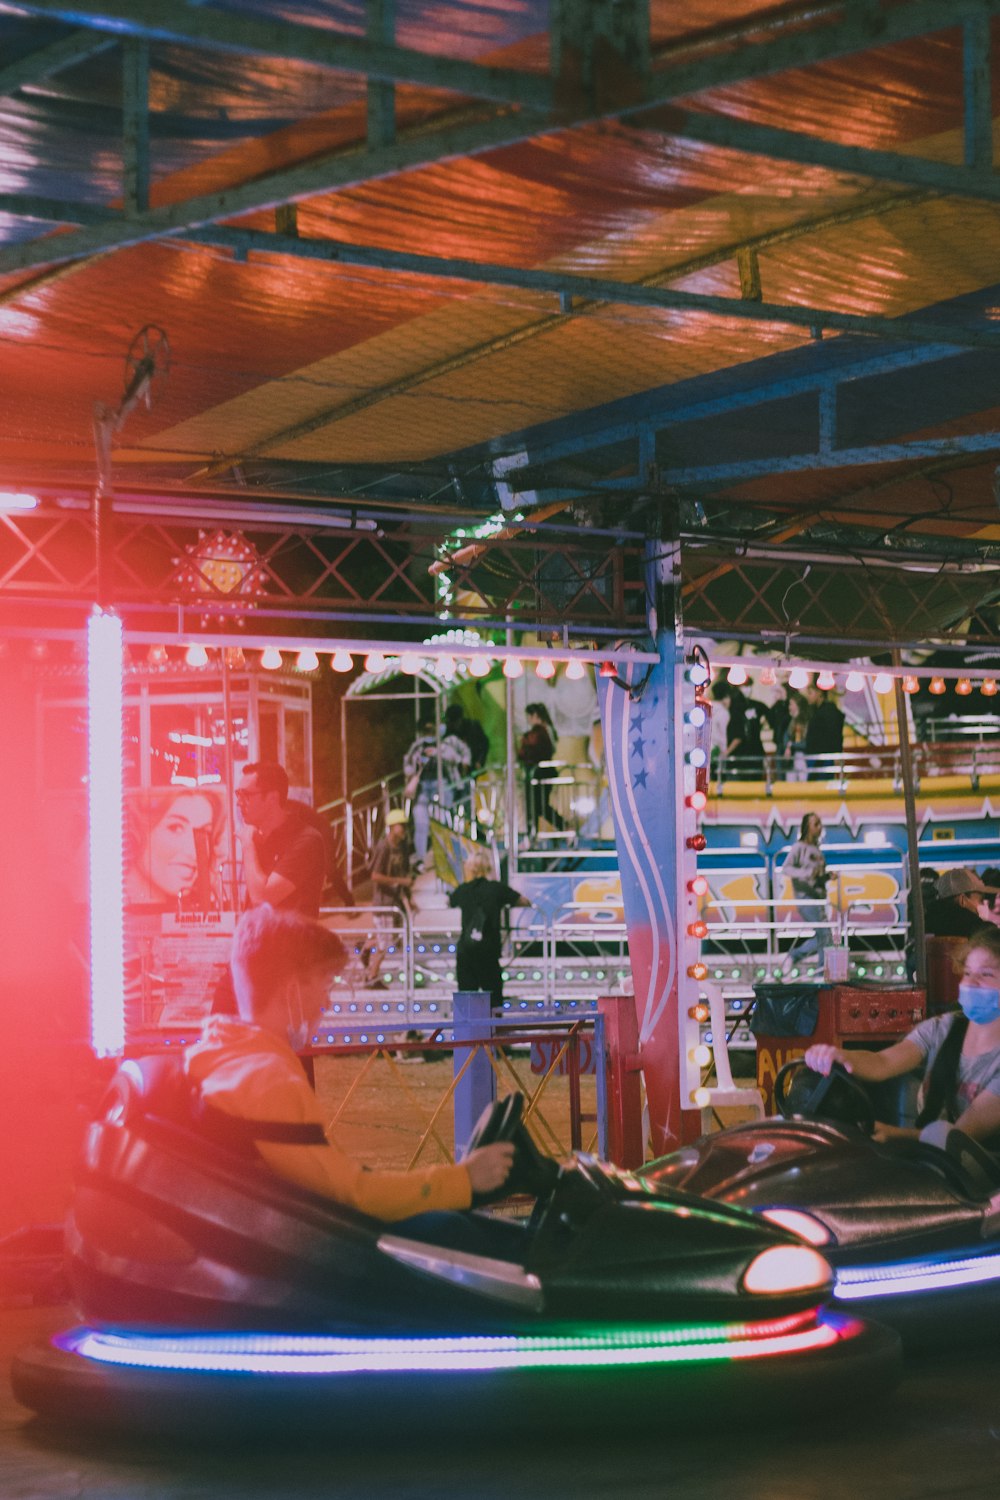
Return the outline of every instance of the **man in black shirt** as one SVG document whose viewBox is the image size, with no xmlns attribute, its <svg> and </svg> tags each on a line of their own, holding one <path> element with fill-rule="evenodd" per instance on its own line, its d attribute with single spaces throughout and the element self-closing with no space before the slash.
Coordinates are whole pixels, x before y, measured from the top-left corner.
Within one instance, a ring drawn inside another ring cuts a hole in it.
<svg viewBox="0 0 1000 1500">
<path fill-rule="evenodd" d="M 501 915 L 510 906 L 529 906 L 531 902 L 508 885 L 493 878 L 493 864 L 490 855 L 484 850 L 472 853 L 464 863 L 465 880 L 450 893 L 450 905 L 459 909 L 462 916 L 462 926 L 456 952 L 456 976 L 458 990 L 487 991 L 491 994 L 491 1008 L 495 1013 L 503 1007 L 503 981 L 500 964 L 501 944 Z"/>
<path fill-rule="evenodd" d="M 242 848 L 247 904 L 252 907 L 266 903 L 276 908 L 299 911 L 314 918 L 318 916 L 326 877 L 326 854 L 323 834 L 289 807 L 287 773 L 278 762 L 246 762 L 235 796 L 242 822 L 236 833 Z"/>
<path fill-rule="evenodd" d="M 834 777 L 837 773 L 836 763 L 826 757 L 841 754 L 843 747 L 844 715 L 826 691 L 812 683 L 804 689 L 809 711 L 806 726 L 804 747 L 808 766 L 808 779 L 820 779 Z"/>
</svg>

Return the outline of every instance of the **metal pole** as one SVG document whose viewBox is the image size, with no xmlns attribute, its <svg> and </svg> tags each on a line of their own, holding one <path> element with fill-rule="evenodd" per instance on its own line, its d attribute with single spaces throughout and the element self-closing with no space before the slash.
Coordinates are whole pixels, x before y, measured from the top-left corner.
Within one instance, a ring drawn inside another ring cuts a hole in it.
<svg viewBox="0 0 1000 1500">
<path fill-rule="evenodd" d="M 513 679 L 505 674 L 506 748 L 506 811 L 508 862 L 508 876 L 516 876 L 518 869 L 518 819 L 514 716 L 514 702 Z M 505 644 L 509 647 L 513 645 L 513 630 L 509 622 L 506 629 Z"/>
<path fill-rule="evenodd" d="M 222 669 L 223 707 L 225 725 L 224 746 L 224 763 L 226 783 L 228 788 L 228 832 L 231 910 L 238 911 L 238 900 L 236 870 L 234 765 L 232 751 L 232 720 L 229 665 L 227 657 L 227 648 L 222 648 Z"/>
<path fill-rule="evenodd" d="M 919 987 L 926 987 L 926 949 L 923 905 L 920 885 L 918 836 L 914 795 L 913 764 L 909 739 L 909 723 L 906 700 L 900 675 L 894 675 L 894 694 L 899 736 L 900 760 L 907 838 L 907 856 L 912 909 L 912 940 L 914 953 L 916 982 Z M 899 648 L 894 648 L 892 654 L 894 667 L 901 666 Z"/>
</svg>

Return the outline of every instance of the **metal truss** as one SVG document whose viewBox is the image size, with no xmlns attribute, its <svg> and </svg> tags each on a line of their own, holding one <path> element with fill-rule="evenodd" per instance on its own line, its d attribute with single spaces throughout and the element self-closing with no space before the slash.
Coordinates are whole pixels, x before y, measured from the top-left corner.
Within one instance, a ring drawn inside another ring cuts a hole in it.
<svg viewBox="0 0 1000 1500">
<path fill-rule="evenodd" d="M 311 620 L 318 626 L 335 618 L 382 620 L 441 628 L 442 609 L 432 571 L 449 533 L 439 523 L 433 532 L 425 519 L 383 528 L 370 520 L 345 518 L 342 528 L 246 521 L 239 534 L 255 546 L 259 559 L 254 571 L 263 591 L 252 598 L 225 592 L 204 575 L 196 588 L 191 583 L 192 552 L 205 540 L 204 523 L 116 514 L 103 537 L 102 569 L 108 598 L 126 614 L 180 607 L 194 621 L 200 616 L 240 624 L 252 615 L 277 633 Z M 508 622 L 520 629 L 573 627 L 576 634 L 590 630 L 600 636 L 641 633 L 646 627 L 641 547 L 634 538 L 610 547 L 607 535 L 561 529 L 551 537 L 533 528 L 497 543 L 477 543 L 472 557 L 446 563 L 455 601 L 447 609 L 450 622 Z M 0 514 L 0 598 L 9 612 L 30 603 L 90 606 L 99 580 L 93 524 L 89 513 L 47 507 L 31 513 Z"/>
<path fill-rule="evenodd" d="M 1000 571 L 995 564 L 972 565 L 934 560 L 900 560 L 869 555 L 823 557 L 818 551 L 789 558 L 778 548 L 762 548 L 743 554 L 715 543 L 687 544 L 681 550 L 684 631 L 717 639 L 764 641 L 784 655 L 793 655 L 804 646 L 837 644 L 841 650 L 886 651 L 892 646 L 904 648 L 1000 646 L 1000 620 L 994 607 L 1000 599 Z"/>
<path fill-rule="evenodd" d="M 1000 452 L 1000 431 L 953 433 L 941 438 L 892 438 L 903 411 L 910 430 L 927 428 L 1000 401 L 1000 361 L 991 350 L 971 351 L 950 340 L 955 328 L 944 305 L 922 321 L 938 335 L 921 346 L 846 339 L 771 358 L 764 376 L 758 367 L 669 387 L 540 429 L 510 435 L 511 453 L 493 463 L 502 504 L 511 509 L 608 493 L 706 492 L 763 476 L 928 460 L 954 460 Z M 716 461 L 719 419 L 753 413 L 745 457 L 738 454 L 738 441 L 729 434 L 726 462 Z M 766 427 L 776 435 L 773 452 L 761 457 L 754 430 Z M 938 366 L 937 379 L 926 379 L 927 367 Z M 782 434 L 793 439 L 782 452 Z"/>
<path fill-rule="evenodd" d="M 1000 199 L 1000 184 L 993 172 L 988 35 L 989 17 L 1000 10 L 1000 0 L 910 0 L 885 9 L 876 3 L 828 8 L 783 36 L 781 18 L 758 20 L 707 47 L 691 36 L 651 57 L 645 0 L 558 0 L 550 40 L 554 68 L 550 76 L 479 66 L 399 47 L 385 41 L 387 0 L 372 9 L 367 40 L 320 28 L 175 5 L 171 0 L 20 0 L 18 10 L 80 27 L 57 45 L 0 72 L 0 88 L 37 81 L 85 54 L 87 31 L 125 43 L 124 211 L 4 196 L 0 208 L 84 226 L 59 236 L 46 235 L 0 252 L 0 273 L 67 262 L 264 209 L 279 209 L 301 198 L 592 121 L 636 116 L 648 128 L 874 179 L 993 201 Z M 224 192 L 156 209 L 145 207 L 149 175 L 148 45 L 163 39 L 195 47 L 297 60 L 362 74 L 370 81 L 367 148 L 336 154 Z M 720 86 L 780 73 L 957 26 L 964 27 L 964 164 L 957 166 L 890 152 L 841 147 L 824 139 L 685 110 L 659 117 L 658 108 Z M 397 81 L 442 89 L 482 103 L 475 120 L 444 113 L 436 130 L 396 137 L 383 93 Z M 787 309 L 762 309 L 756 315 L 787 322 Z"/>
</svg>

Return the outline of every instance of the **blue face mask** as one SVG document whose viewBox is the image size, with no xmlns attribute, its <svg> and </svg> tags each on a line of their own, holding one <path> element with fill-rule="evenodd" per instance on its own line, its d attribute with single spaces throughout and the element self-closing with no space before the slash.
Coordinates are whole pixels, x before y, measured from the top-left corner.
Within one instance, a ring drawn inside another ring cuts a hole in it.
<svg viewBox="0 0 1000 1500">
<path fill-rule="evenodd" d="M 995 988 L 983 988 L 969 984 L 962 983 L 959 988 L 959 1004 L 970 1022 L 984 1025 L 1000 1018 L 1000 991 Z"/>
</svg>

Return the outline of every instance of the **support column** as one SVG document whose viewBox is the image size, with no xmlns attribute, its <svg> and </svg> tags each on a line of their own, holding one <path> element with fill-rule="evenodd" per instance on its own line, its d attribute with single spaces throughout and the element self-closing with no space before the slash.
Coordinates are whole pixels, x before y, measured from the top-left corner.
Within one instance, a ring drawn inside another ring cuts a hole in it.
<svg viewBox="0 0 1000 1500">
<path fill-rule="evenodd" d="M 685 894 L 685 778 L 682 703 L 683 655 L 675 613 L 678 599 L 679 549 L 673 541 L 656 541 L 649 546 L 650 624 L 660 655 L 660 662 L 619 668 L 619 675 L 598 677 L 598 691 L 637 1015 L 639 1059 L 645 1079 L 653 1155 L 661 1154 L 700 1134 L 700 1110 L 692 1106 L 692 1083 L 686 1051 L 698 1043 L 697 1028 L 681 1005 L 681 970 L 685 949 L 684 929 L 692 902 Z"/>
<path fill-rule="evenodd" d="M 473 1128 L 484 1109 L 496 1099 L 496 1073 L 485 1053 L 477 1050 L 469 1063 L 469 1048 L 456 1046 L 454 1053 L 454 1071 L 461 1076 L 453 1095 L 455 1158 L 460 1161 L 465 1154 Z M 493 1037 L 493 1028 L 490 993 L 483 991 L 457 991 L 453 997 L 453 1031 L 456 1042 Z"/>
</svg>

